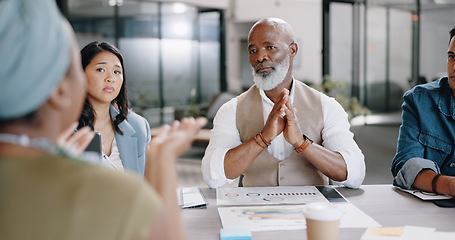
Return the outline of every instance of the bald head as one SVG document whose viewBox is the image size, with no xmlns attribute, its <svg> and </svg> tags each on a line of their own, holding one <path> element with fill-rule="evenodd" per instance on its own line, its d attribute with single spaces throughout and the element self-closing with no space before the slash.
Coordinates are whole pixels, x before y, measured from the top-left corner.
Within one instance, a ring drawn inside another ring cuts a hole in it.
<svg viewBox="0 0 455 240">
<path fill-rule="evenodd" d="M 256 32 L 260 32 L 263 34 L 272 33 L 272 31 L 276 35 L 282 37 L 282 40 L 291 43 L 295 41 L 294 38 L 294 33 L 292 28 L 290 24 L 283 20 L 278 18 L 264 18 L 255 23 L 251 29 L 248 36 L 248 39 L 253 36 L 252 34 Z"/>
<path fill-rule="evenodd" d="M 257 86 L 265 91 L 271 90 L 277 87 L 290 87 L 292 80 L 292 71 L 293 59 L 297 52 L 298 47 L 294 40 L 294 34 L 291 26 L 286 22 L 280 19 L 274 18 L 267 18 L 261 20 L 254 24 L 248 36 L 248 46 L 249 60 L 253 70 L 254 81 Z"/>
</svg>

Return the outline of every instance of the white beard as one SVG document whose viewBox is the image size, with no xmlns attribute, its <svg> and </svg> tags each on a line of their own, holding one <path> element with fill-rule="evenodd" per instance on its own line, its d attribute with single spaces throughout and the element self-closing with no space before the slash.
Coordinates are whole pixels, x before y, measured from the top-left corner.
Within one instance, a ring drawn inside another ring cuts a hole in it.
<svg viewBox="0 0 455 240">
<path fill-rule="evenodd" d="M 275 67 L 269 74 L 265 73 L 257 73 L 254 68 L 252 68 L 253 72 L 254 82 L 257 87 L 265 91 L 271 90 L 273 89 L 283 82 L 288 72 L 290 63 L 288 58 L 285 59 L 287 60 L 284 60 Z"/>
</svg>

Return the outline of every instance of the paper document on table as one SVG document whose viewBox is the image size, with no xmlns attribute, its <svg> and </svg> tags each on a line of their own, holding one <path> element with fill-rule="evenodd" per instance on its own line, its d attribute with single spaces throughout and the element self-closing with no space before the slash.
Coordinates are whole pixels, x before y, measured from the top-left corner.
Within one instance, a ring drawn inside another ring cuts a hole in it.
<svg viewBox="0 0 455 240">
<path fill-rule="evenodd" d="M 182 209 L 187 208 L 204 208 L 207 206 L 207 202 L 204 196 L 199 188 L 178 188 L 177 191 L 178 195 L 179 203 Z"/>
<path fill-rule="evenodd" d="M 328 201 L 315 186 L 293 186 L 287 187 L 282 186 L 278 187 L 246 187 L 224 188 L 217 188 L 217 205 L 265 205 L 288 204 L 304 204 L 316 201 L 328 202 Z"/>
<path fill-rule="evenodd" d="M 278 205 L 274 206 L 255 206 L 233 207 L 218 207 L 218 210 L 223 227 L 224 228 L 248 228 L 252 231 L 286 230 L 306 229 L 306 222 L 304 214 L 305 205 Z M 379 227 L 381 225 L 354 205 L 350 203 L 336 203 L 335 206 L 340 209 L 343 213 L 340 223 L 340 228 L 356 228 Z"/>
<path fill-rule="evenodd" d="M 396 187 L 400 190 L 411 194 L 421 199 L 422 200 L 439 200 L 448 199 L 452 199 L 452 197 L 445 195 L 441 195 L 430 192 L 427 192 L 420 190 L 413 189 L 415 190 L 404 189 L 399 187 Z"/>
<path fill-rule="evenodd" d="M 403 227 L 398 227 L 390 228 L 392 227 L 384 228 L 375 228 L 377 227 L 368 228 L 364 233 L 361 238 L 361 240 L 423 240 L 433 239 L 442 240 L 451 240 L 455 239 L 455 232 L 436 232 L 434 228 L 423 227 L 413 226 L 405 226 Z"/>
</svg>

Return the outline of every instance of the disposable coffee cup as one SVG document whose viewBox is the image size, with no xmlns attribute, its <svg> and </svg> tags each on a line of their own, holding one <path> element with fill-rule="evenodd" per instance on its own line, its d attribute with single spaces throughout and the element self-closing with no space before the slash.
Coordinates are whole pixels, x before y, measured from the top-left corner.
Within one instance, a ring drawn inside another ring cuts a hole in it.
<svg viewBox="0 0 455 240">
<path fill-rule="evenodd" d="M 339 235 L 339 226 L 342 213 L 337 207 L 330 203 L 324 202 L 314 202 L 308 203 L 305 207 L 304 214 L 305 214 L 307 229 L 307 240 L 337 240 Z"/>
</svg>

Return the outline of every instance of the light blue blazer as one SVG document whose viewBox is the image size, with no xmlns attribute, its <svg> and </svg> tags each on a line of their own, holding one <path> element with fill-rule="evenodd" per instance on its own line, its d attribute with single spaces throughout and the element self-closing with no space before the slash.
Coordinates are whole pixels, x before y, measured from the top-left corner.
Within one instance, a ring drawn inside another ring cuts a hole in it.
<svg viewBox="0 0 455 240">
<path fill-rule="evenodd" d="M 142 176 L 144 176 L 144 172 L 146 160 L 146 150 L 151 139 L 149 124 L 146 119 L 133 112 L 129 111 L 127 116 L 127 120 L 125 120 L 119 124 L 119 128 L 123 131 L 123 136 L 119 133 L 115 132 L 115 137 L 120 155 L 121 160 L 125 170 L 129 170 L 137 173 Z M 111 118 L 114 119 L 119 113 L 115 107 L 111 105 L 110 110 Z"/>
</svg>

